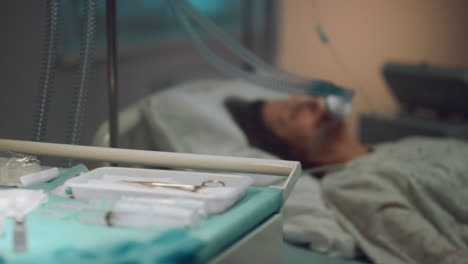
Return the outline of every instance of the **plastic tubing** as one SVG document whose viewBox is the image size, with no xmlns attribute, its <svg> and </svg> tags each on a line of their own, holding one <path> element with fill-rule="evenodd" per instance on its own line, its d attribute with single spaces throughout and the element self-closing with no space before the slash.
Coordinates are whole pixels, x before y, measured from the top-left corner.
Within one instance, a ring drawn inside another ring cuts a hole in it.
<svg viewBox="0 0 468 264">
<path fill-rule="evenodd" d="M 201 15 L 197 15 L 195 10 L 177 0 L 173 0 L 172 5 L 173 11 L 182 27 L 191 39 L 199 53 L 208 61 L 212 63 L 217 69 L 226 74 L 235 76 L 261 86 L 281 91 L 286 91 L 291 93 L 308 95 L 319 97 L 325 97 L 326 106 L 330 113 L 336 117 L 343 118 L 351 112 L 351 99 L 353 95 L 352 91 L 332 84 L 332 83 L 319 80 L 312 80 L 296 76 L 279 70 L 264 62 L 254 54 L 244 48 L 232 39 L 228 39 L 227 35 L 215 25 Z M 185 12 L 190 13 L 192 18 L 197 20 L 197 22 L 203 21 L 203 26 L 210 26 L 210 32 L 224 43 L 229 46 L 231 51 L 240 57 L 253 65 L 261 74 L 245 71 L 239 67 L 232 64 L 217 55 L 207 47 L 184 13 Z"/>
<path fill-rule="evenodd" d="M 345 117 L 351 110 L 351 100 L 354 93 L 350 90 L 335 85 L 329 82 L 318 80 L 312 80 L 294 75 L 280 70 L 265 62 L 253 53 L 243 47 L 208 19 L 199 13 L 189 4 L 179 0 L 172 0 L 170 2 L 177 19 L 192 40 L 196 48 L 202 56 L 222 72 L 229 75 L 233 75 L 237 77 L 265 87 L 281 91 L 286 91 L 294 93 L 320 97 L 325 97 L 328 110 L 335 116 L 341 118 Z M 192 25 L 188 17 L 197 22 L 206 30 L 222 43 L 234 54 L 238 56 L 253 67 L 258 73 L 247 72 L 239 67 L 228 62 L 217 55 L 208 48 Z"/>
<path fill-rule="evenodd" d="M 43 141 L 47 132 L 49 108 L 51 98 L 54 86 L 56 63 L 56 58 L 58 42 L 58 35 L 59 28 L 58 28 L 60 17 L 60 0 L 47 0 L 45 29 L 46 27 L 46 34 L 44 42 L 44 48 L 40 74 L 40 78 L 37 96 L 36 109 L 34 115 L 32 131 L 32 141 Z"/>
<path fill-rule="evenodd" d="M 219 70 L 229 75 L 233 75 L 240 78 L 245 79 L 254 83 L 264 86 L 274 87 L 280 89 L 285 85 L 289 84 L 284 80 L 280 79 L 273 81 L 267 78 L 258 78 L 258 74 L 247 72 L 236 66 L 228 62 L 217 55 L 206 46 L 203 41 L 198 34 L 191 24 L 187 17 L 185 17 L 183 13 L 176 8 L 174 8 L 174 12 L 178 20 L 182 27 L 186 32 L 193 42 L 196 48 L 202 56 L 214 65 Z"/>
<path fill-rule="evenodd" d="M 251 66 L 261 71 L 261 75 L 267 75 L 271 78 L 283 81 L 288 81 L 295 82 L 297 86 L 311 86 L 311 84 L 316 85 L 321 82 L 321 87 L 315 89 L 322 89 L 327 90 L 327 94 L 332 93 L 342 93 L 345 95 L 353 92 L 341 87 L 337 87 L 334 90 L 324 86 L 322 83 L 329 83 L 324 81 L 313 80 L 295 75 L 292 74 L 279 69 L 264 61 L 254 53 L 244 47 L 237 41 L 228 34 L 227 34 L 209 19 L 200 13 L 187 2 L 180 0 L 172 0 L 175 8 L 179 10 L 182 16 L 187 15 L 202 26 L 202 27 L 219 41 L 234 54 L 235 54 L 241 58 Z M 198 34 L 195 30 L 195 34 L 198 35 Z"/>
<path fill-rule="evenodd" d="M 202 26 L 211 34 L 228 48 L 232 52 L 240 57 L 251 66 L 263 71 L 262 73 L 276 79 L 284 79 L 299 82 L 309 83 L 311 80 L 297 76 L 281 70 L 262 60 L 254 53 L 244 47 L 237 41 L 228 34 L 227 34 L 209 19 L 202 15 L 194 8 L 189 4 L 183 1 L 177 0 L 173 0 L 179 9 L 196 21 Z"/>
</svg>

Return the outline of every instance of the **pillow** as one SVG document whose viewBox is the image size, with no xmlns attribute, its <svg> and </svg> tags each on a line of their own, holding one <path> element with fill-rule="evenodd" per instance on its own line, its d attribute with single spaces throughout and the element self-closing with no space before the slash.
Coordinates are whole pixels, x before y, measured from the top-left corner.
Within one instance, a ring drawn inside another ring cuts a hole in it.
<svg viewBox="0 0 468 264">
<path fill-rule="evenodd" d="M 233 96 L 253 101 L 260 99 L 268 100 L 287 96 L 285 94 L 237 80 L 205 80 L 182 84 L 152 95 L 145 103 L 143 107 L 143 114 L 151 130 L 154 145 L 161 151 L 258 158 L 277 159 L 277 157 L 261 150 L 250 146 L 247 138 L 231 117 L 230 113 L 224 108 L 224 99 Z M 299 180 L 285 205 L 284 211 L 284 228 L 285 238 L 291 241 L 301 243 L 307 243 L 311 249 L 336 256 L 353 257 L 356 253 L 356 244 L 349 234 L 344 231 L 337 223 L 330 209 L 327 208 L 321 197 L 320 183 L 306 174 Z M 278 180 L 278 176 L 263 176 L 255 175 L 256 185 L 265 185 L 270 184 Z"/>
<path fill-rule="evenodd" d="M 281 97 L 286 95 L 241 81 L 205 80 L 180 85 L 155 94 L 149 99 L 143 109 L 144 116 L 154 134 L 153 140 L 157 149 L 163 151 L 216 155 L 261 157 L 274 158 L 273 156 L 258 149 L 253 149 L 249 146 L 247 138 L 232 119 L 230 113 L 224 108 L 224 100 L 230 96 L 234 96 L 249 100 L 254 100 L 260 98 L 269 99 Z"/>
</svg>

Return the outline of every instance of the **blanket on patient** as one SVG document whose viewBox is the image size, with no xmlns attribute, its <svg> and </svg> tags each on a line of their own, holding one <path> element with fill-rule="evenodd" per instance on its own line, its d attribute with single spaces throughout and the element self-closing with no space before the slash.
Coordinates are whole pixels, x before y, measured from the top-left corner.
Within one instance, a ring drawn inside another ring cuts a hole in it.
<svg viewBox="0 0 468 264">
<path fill-rule="evenodd" d="M 462 141 L 450 139 L 409 138 L 396 143 L 377 146 L 373 153 L 349 163 L 345 169 L 327 175 L 323 181 L 325 199 L 335 211 L 339 220 L 358 242 L 363 251 L 376 263 L 468 263 L 468 144 Z"/>
</svg>

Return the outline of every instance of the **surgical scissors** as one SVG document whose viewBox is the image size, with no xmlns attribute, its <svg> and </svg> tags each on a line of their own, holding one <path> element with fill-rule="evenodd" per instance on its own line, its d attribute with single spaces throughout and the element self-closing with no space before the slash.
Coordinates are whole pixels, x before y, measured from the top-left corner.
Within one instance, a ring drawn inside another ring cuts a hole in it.
<svg viewBox="0 0 468 264">
<path fill-rule="evenodd" d="M 178 189 L 180 190 L 192 192 L 196 192 L 202 188 L 208 187 L 212 187 L 208 184 L 213 183 L 218 184 L 223 187 L 225 187 L 226 186 L 224 182 L 219 180 L 208 180 L 204 181 L 199 185 L 182 184 L 174 183 L 157 182 L 153 181 L 135 181 L 123 180 L 123 182 L 130 183 L 134 183 L 143 185 L 151 187 L 160 187 Z"/>
</svg>

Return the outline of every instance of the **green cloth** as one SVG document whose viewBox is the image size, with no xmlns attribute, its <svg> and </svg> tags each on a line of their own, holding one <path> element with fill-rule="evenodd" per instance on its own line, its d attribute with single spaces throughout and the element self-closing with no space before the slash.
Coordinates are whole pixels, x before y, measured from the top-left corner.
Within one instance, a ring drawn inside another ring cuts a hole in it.
<svg viewBox="0 0 468 264">
<path fill-rule="evenodd" d="M 194 237 L 203 241 L 206 245 L 197 255 L 197 260 L 202 263 L 206 262 L 242 236 L 252 230 L 270 216 L 280 210 L 282 203 L 282 191 L 277 188 L 269 187 L 255 188 L 251 187 L 247 191 L 243 199 L 223 214 L 210 216 L 205 220 L 201 222 L 200 226 L 190 232 Z"/>
<path fill-rule="evenodd" d="M 109 228 L 105 226 L 86 224 L 81 223 L 79 218 L 86 215 L 78 210 L 59 209 L 54 205 L 71 205 L 79 203 L 72 199 L 49 194 L 47 203 L 43 205 L 27 216 L 26 224 L 28 249 L 26 253 L 15 253 L 12 248 L 14 222 L 8 218 L 4 227 L 5 233 L 0 239 L 0 264 L 7 263 L 21 264 L 26 263 L 114 263 L 118 262 L 129 263 L 178 263 L 193 262 L 194 256 L 204 244 L 200 240 L 190 237 L 187 230 L 183 228 L 148 228 L 144 229 L 122 228 Z M 59 177 L 51 181 L 29 187 L 29 189 L 42 189 L 46 191 L 52 190 L 63 184 L 67 179 L 89 170 L 81 164 L 69 169 L 60 169 Z M 94 217 L 104 217 L 103 213 L 94 215 Z"/>
</svg>

